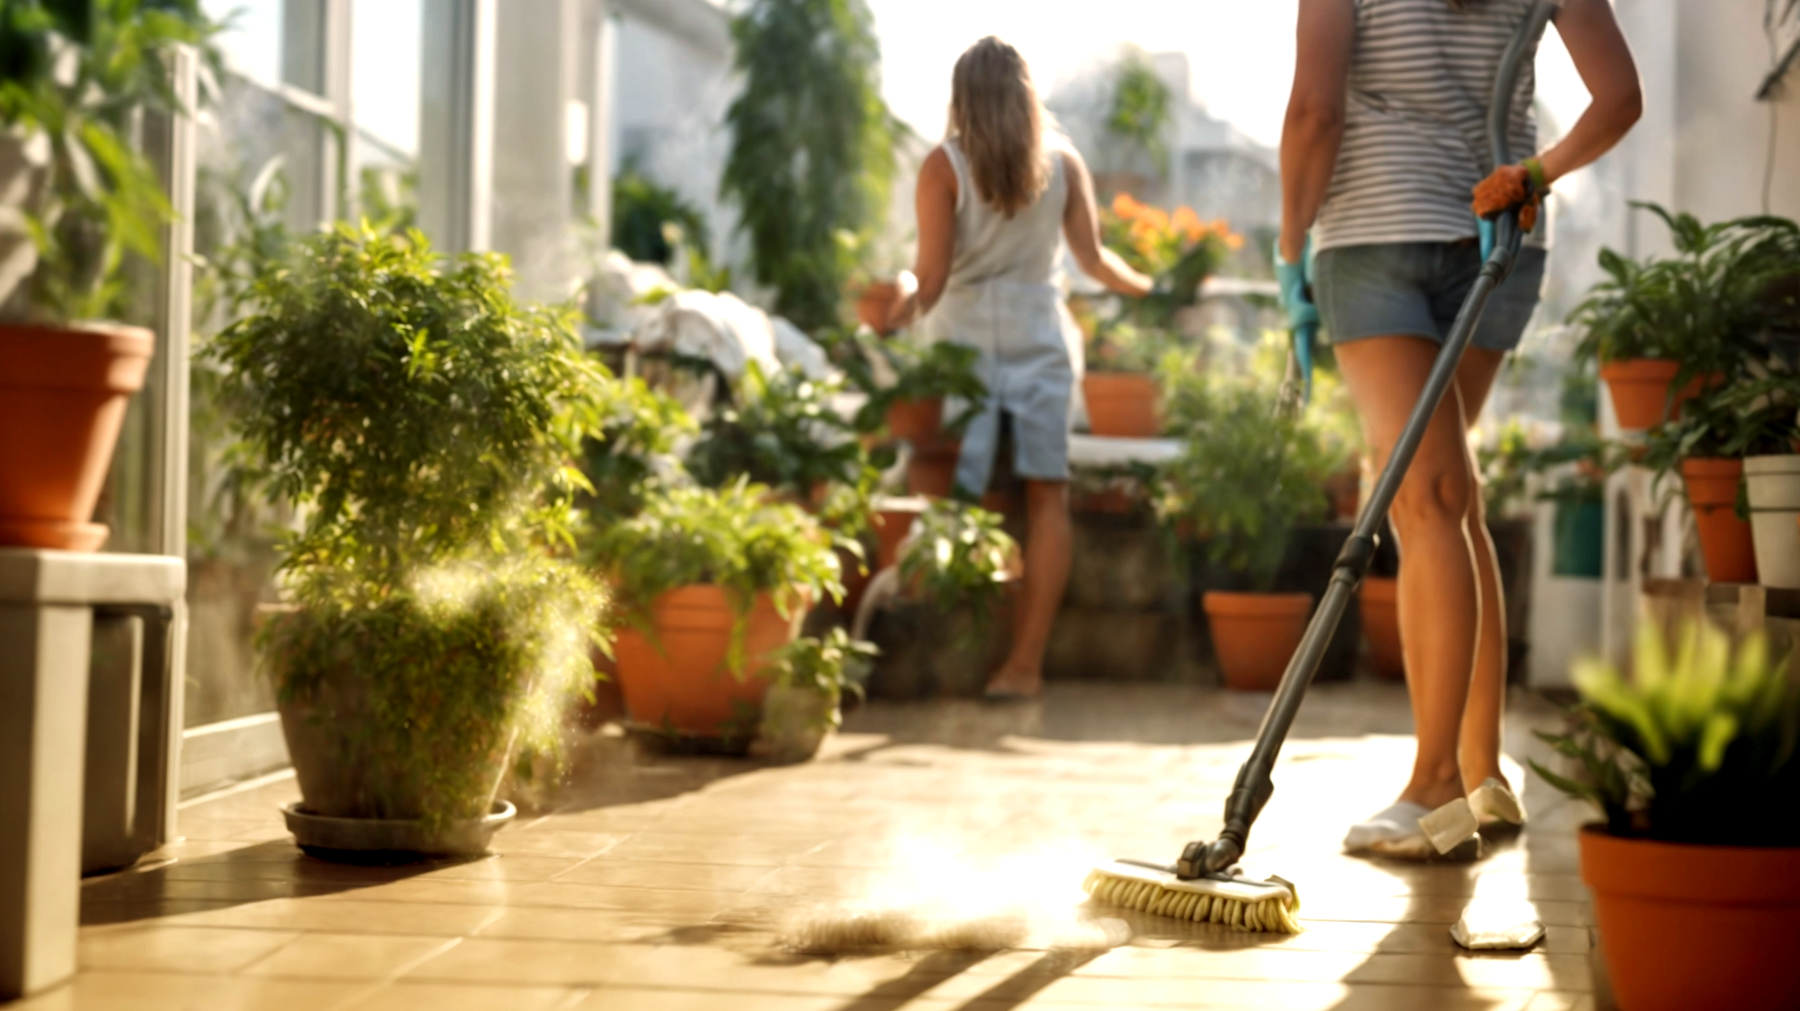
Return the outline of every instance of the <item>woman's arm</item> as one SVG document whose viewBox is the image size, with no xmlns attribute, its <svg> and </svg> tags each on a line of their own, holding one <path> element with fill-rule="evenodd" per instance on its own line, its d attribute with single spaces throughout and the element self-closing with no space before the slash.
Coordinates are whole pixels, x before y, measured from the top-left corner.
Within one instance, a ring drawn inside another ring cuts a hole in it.
<svg viewBox="0 0 1800 1011">
<path fill-rule="evenodd" d="M 918 248 L 913 272 L 919 281 L 917 291 L 904 297 L 890 313 L 889 330 L 898 329 L 908 325 L 931 310 L 940 299 L 947 284 L 954 254 L 955 224 L 958 189 L 956 175 L 947 155 L 941 147 L 930 154 L 921 167 L 915 198 L 918 232 Z"/>
<path fill-rule="evenodd" d="M 1061 152 L 1069 185 L 1063 225 L 1065 237 L 1073 256 L 1083 271 L 1113 291 L 1132 297 L 1142 297 L 1152 291 L 1152 279 L 1134 269 L 1101 242 L 1099 221 L 1091 178 L 1083 160 L 1073 150 Z"/>
<path fill-rule="evenodd" d="M 1307 236 L 1328 194 L 1344 129 L 1347 79 L 1354 46 L 1355 22 L 1354 0 L 1299 0 L 1295 73 L 1280 146 L 1280 171 L 1283 194 L 1283 205 L 1279 249 L 1283 258 L 1291 263 L 1301 263 Z"/>
</svg>

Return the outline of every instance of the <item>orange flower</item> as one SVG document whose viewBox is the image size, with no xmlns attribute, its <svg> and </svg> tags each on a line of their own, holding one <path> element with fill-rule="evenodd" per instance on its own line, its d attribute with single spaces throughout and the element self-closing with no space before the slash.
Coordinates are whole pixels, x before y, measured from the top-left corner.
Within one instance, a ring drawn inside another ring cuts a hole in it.
<svg viewBox="0 0 1800 1011">
<path fill-rule="evenodd" d="M 1128 220 L 1136 218 L 1145 207 L 1125 192 L 1121 192 L 1116 195 L 1112 204 L 1113 213 Z"/>
<path fill-rule="evenodd" d="M 1189 242 L 1196 242 L 1205 236 L 1206 228 L 1192 209 L 1184 206 L 1176 210 L 1171 220 L 1171 226 Z"/>
<path fill-rule="evenodd" d="M 1228 249 L 1235 251 L 1242 249 L 1245 241 L 1242 235 L 1235 233 L 1226 233 L 1225 240 Z"/>
</svg>

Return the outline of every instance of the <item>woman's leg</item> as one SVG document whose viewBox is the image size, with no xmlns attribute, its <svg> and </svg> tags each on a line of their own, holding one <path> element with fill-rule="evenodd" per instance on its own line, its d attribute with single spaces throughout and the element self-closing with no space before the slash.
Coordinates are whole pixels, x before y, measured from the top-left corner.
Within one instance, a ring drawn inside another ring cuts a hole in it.
<svg viewBox="0 0 1800 1011">
<path fill-rule="evenodd" d="M 1469 696 L 1460 731 L 1459 757 L 1465 789 L 1471 792 L 1489 777 L 1507 781 L 1499 766 L 1507 679 L 1507 634 L 1504 593 L 1497 566 L 1495 549 L 1487 527 L 1478 471 L 1471 456 L 1471 473 L 1476 476 L 1475 493 L 1470 496 L 1467 525 L 1475 560 L 1481 608 L 1477 645 Z M 1459 365 L 1456 382 L 1467 422 L 1472 425 L 1480 415 L 1503 359 L 1502 354 L 1473 348 Z"/>
<path fill-rule="evenodd" d="M 1041 690 L 1043 664 L 1049 636 L 1067 584 L 1072 554 L 1072 530 L 1069 512 L 1067 482 L 1026 480 L 1027 533 L 1024 556 L 1024 573 L 1015 621 L 1013 644 L 1008 658 L 989 681 L 988 691 L 1035 695 Z"/>
<path fill-rule="evenodd" d="M 1403 550 L 1399 592 L 1399 615 L 1417 742 L 1414 770 L 1400 798 L 1434 809 L 1466 794 L 1458 749 L 1480 636 L 1482 597 L 1468 523 L 1479 489 L 1466 442 L 1467 421 L 1461 398 L 1454 388 L 1439 405 L 1397 496 L 1390 516 Z M 1337 360 L 1356 403 L 1378 466 L 1384 465 L 1422 389 L 1440 346 L 1416 337 L 1390 335 L 1347 342 L 1336 349 Z M 1471 349 L 1470 358 L 1500 357 L 1497 353 Z"/>
</svg>

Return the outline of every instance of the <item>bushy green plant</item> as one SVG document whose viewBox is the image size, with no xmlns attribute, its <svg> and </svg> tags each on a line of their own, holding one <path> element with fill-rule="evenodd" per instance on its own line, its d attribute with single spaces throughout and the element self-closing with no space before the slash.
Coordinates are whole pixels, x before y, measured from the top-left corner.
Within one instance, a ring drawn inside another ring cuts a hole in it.
<svg viewBox="0 0 1800 1011">
<path fill-rule="evenodd" d="M 1674 214 L 1655 204 L 1633 203 L 1636 208 L 1650 211 L 1668 226 L 1677 256 L 1636 262 L 1608 248 L 1600 252 L 1600 264 L 1608 276 L 1569 317 L 1586 332 L 1576 350 L 1577 356 L 1607 362 L 1641 357 L 1678 361 L 1682 367 L 1672 389 L 1681 389 L 1691 377 L 1734 376 L 1758 352 L 1769 331 L 1784 315 L 1779 291 L 1800 272 L 1800 225 L 1788 220 L 1763 215 L 1705 225 L 1689 214 Z"/>
<path fill-rule="evenodd" d="M 1647 432 L 1641 463 L 1662 476 L 1677 471 L 1682 460 L 1693 458 L 1730 458 L 1791 453 L 1800 437 L 1800 378 L 1782 371 L 1717 387 L 1683 403 L 1680 415 Z"/>
<path fill-rule="evenodd" d="M 908 592 L 930 602 L 943 614 L 969 613 L 978 627 L 986 622 L 1004 593 L 1018 545 L 1002 528 L 1003 517 L 972 505 L 948 500 L 936 500 L 918 516 L 898 563 L 900 579 Z"/>
<path fill-rule="evenodd" d="M 584 479 L 570 466 L 584 438 L 597 433 L 608 377 L 584 353 L 567 312 L 521 306 L 511 299 L 504 259 L 488 254 L 441 263 L 420 234 L 392 236 L 342 225 L 309 239 L 255 280 L 249 295 L 255 310 L 218 336 L 205 353 L 218 367 L 251 473 L 276 495 L 300 507 L 301 523 L 283 540 L 284 595 L 297 609 L 264 629 L 260 650 L 284 700 L 324 705 L 336 699 L 356 711 L 363 740 L 345 739 L 337 761 L 393 763 L 362 774 L 422 794 L 370 797 L 369 816 L 398 805 L 431 823 L 477 814 L 494 786 L 475 772 L 512 742 L 548 754 L 556 749 L 554 710 L 593 679 L 586 646 L 597 636 L 602 597 L 584 568 L 555 553 L 568 543 L 572 496 Z"/>
<path fill-rule="evenodd" d="M 688 585 L 711 584 L 723 588 L 737 615 L 728 664 L 735 673 L 744 669 L 743 640 L 750 613 L 759 594 L 768 593 L 783 616 L 829 596 L 841 600 L 843 592 L 835 539 L 816 519 L 798 507 L 775 501 L 769 488 L 742 480 L 722 488 L 664 487 L 649 496 L 638 514 L 599 532 L 591 545 L 593 556 L 614 581 L 624 618 L 648 633 L 650 608 L 661 594 Z"/>
<path fill-rule="evenodd" d="M 844 242 L 844 234 L 860 239 L 877 227 L 886 209 L 894 164 L 893 141 L 898 127 L 879 94 L 879 49 L 872 16 L 863 0 L 749 0 L 733 18 L 734 68 L 745 84 L 726 115 L 731 147 L 722 179 L 722 192 L 738 201 L 757 281 L 776 290 L 775 310 L 809 332 L 837 323 L 844 284 L 860 242 Z"/>
<path fill-rule="evenodd" d="M 835 700 L 846 691 L 861 696 L 861 683 L 880 651 L 874 644 L 854 639 L 841 627 L 832 629 L 823 637 L 802 636 L 773 654 L 772 671 L 775 682 L 783 686 L 815 692 Z M 830 727 L 836 728 L 836 714 L 833 709 Z"/>
<path fill-rule="evenodd" d="M 1725 633 L 1698 618 L 1678 626 L 1673 637 L 1650 620 L 1640 625 L 1630 677 L 1598 659 L 1579 663 L 1572 674 L 1582 700 L 1572 714 L 1573 730 L 1564 734 L 1538 734 L 1561 755 L 1580 763 L 1576 777 L 1562 776 L 1533 761 L 1536 774 L 1569 796 L 1593 802 L 1614 834 L 1686 843 L 1763 846 L 1800 846 L 1800 764 L 1793 759 L 1800 732 L 1800 693 L 1788 675 L 1786 662 L 1772 657 L 1765 637 L 1756 633 L 1734 646 Z"/>
<path fill-rule="evenodd" d="M 1151 373 L 1156 371 L 1164 356 L 1172 352 L 1179 353 L 1181 344 L 1178 338 L 1166 329 L 1150 326 L 1142 326 L 1129 322 L 1116 322 L 1097 327 L 1093 336 L 1087 342 L 1085 359 L 1087 371 L 1098 373 Z"/>
<path fill-rule="evenodd" d="M 709 246 L 709 230 L 703 214 L 672 189 L 657 184 L 634 166 L 628 164 L 614 180 L 612 194 L 612 228 L 611 245 L 635 261 L 672 265 L 676 249 L 686 242 L 704 250 Z M 678 230 L 678 235 L 670 235 L 670 225 Z"/>
<path fill-rule="evenodd" d="M 641 378 L 633 377 L 618 382 L 603 415 L 600 434 L 584 443 L 583 468 L 591 490 L 583 493 L 580 502 L 595 522 L 610 523 L 636 514 L 658 481 L 681 471 L 675 451 L 678 440 L 698 429 L 692 417 L 672 398 L 649 387 Z"/>
<path fill-rule="evenodd" d="M 849 422 L 836 411 L 830 400 L 839 388 L 837 381 L 810 379 L 799 369 L 780 369 L 767 375 L 757 363 L 750 362 L 737 385 L 733 404 L 715 412 L 688 453 L 687 468 L 701 485 L 717 488 L 745 478 L 791 496 L 799 502 L 809 501 L 819 487 L 836 484 L 857 486 L 871 479 L 865 453 Z"/>
<path fill-rule="evenodd" d="M 1143 53 L 1134 51 L 1127 55 L 1115 74 L 1112 100 L 1105 122 L 1106 132 L 1122 145 L 1146 155 L 1159 172 L 1166 170 L 1168 155 L 1166 133 L 1173 120 L 1173 97 L 1170 90 Z"/>
<path fill-rule="evenodd" d="M 847 377 L 868 396 L 853 422 L 858 431 L 874 433 L 883 427 L 888 410 L 896 403 L 937 399 L 960 401 L 964 409 L 944 421 L 945 432 L 958 437 L 985 406 L 989 392 L 977 369 L 981 354 L 975 348 L 947 341 L 919 344 L 901 339 L 882 339 L 868 335 L 855 339 L 856 354 L 842 356 Z M 885 367 L 888 381 L 878 374 L 873 363 L 878 359 Z"/>
<path fill-rule="evenodd" d="M 1182 455 L 1164 468 L 1156 503 L 1157 516 L 1183 538 L 1192 538 L 1212 561 L 1241 574 L 1256 591 L 1272 589 L 1294 524 L 1323 518 L 1329 505 L 1323 482 L 1340 464 L 1314 428 L 1302 418 L 1280 410 L 1277 390 L 1257 377 L 1217 377 L 1187 370 L 1166 381 L 1165 428 L 1184 443 Z"/>
<path fill-rule="evenodd" d="M 127 285 L 123 270 L 128 252 L 152 261 L 160 258 L 160 229 L 171 213 L 153 168 L 131 145 L 137 117 L 147 110 L 171 114 L 180 108 L 171 86 L 168 59 L 172 45 L 203 45 L 217 29 L 195 0 L 9 0 L 0 7 L 0 121 L 24 162 L 42 164 L 42 185 L 14 179 L 15 199 L 37 253 L 37 266 L 25 289 L 0 292 L 7 314 L 54 323 L 122 317 Z"/>
</svg>

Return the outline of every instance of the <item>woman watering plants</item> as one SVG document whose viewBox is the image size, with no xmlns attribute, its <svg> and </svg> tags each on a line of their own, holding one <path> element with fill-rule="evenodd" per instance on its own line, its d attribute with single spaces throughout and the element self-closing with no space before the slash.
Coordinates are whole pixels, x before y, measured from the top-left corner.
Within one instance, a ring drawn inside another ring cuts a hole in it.
<svg viewBox="0 0 1800 1011">
<path fill-rule="evenodd" d="M 1299 0 L 1297 68 L 1280 151 L 1284 208 L 1276 262 L 1285 305 L 1295 325 L 1322 319 L 1378 464 L 1384 464 L 1482 262 L 1476 221 L 1516 207 L 1529 237 L 1511 277 L 1496 291 L 1403 483 L 1391 515 L 1402 554 L 1399 595 L 1401 637 L 1417 737 L 1416 763 L 1397 803 L 1348 831 L 1345 849 L 1405 857 L 1474 849 L 1477 825 L 1523 823 L 1524 813 L 1500 766 L 1507 650 L 1501 587 L 1466 432 L 1479 415 L 1506 352 L 1516 347 L 1539 298 L 1546 258 L 1540 199 L 1557 179 L 1595 160 L 1620 140 L 1639 116 L 1641 99 L 1634 62 L 1607 0 L 1564 0 L 1553 21 L 1592 99 L 1564 139 L 1516 165 L 1490 165 L 1485 127 L 1489 98 L 1503 52 L 1533 0 Z M 1538 151 L 1533 109 L 1534 78 L 1527 63 L 1509 121 L 1512 151 Z"/>
<path fill-rule="evenodd" d="M 919 243 L 915 272 L 918 287 L 895 307 L 892 325 L 904 326 L 926 314 L 931 336 L 980 349 L 982 375 L 991 395 L 964 435 L 957 477 L 959 495 L 980 498 L 997 468 L 1024 482 L 1028 525 L 1022 590 L 1011 653 L 986 687 L 990 698 L 1029 698 L 1039 694 L 1045 650 L 1070 567 L 1071 533 L 1067 494 L 1070 409 L 1074 376 L 1068 316 L 1055 268 L 1061 237 L 1083 270 L 1118 293 L 1139 297 L 1149 292 L 1152 283 L 1102 246 L 1091 180 L 1083 160 L 1065 143 L 1051 135 L 1026 62 L 1016 48 L 991 36 L 968 49 L 955 65 L 948 137 L 923 163 L 916 195 Z"/>
</svg>

